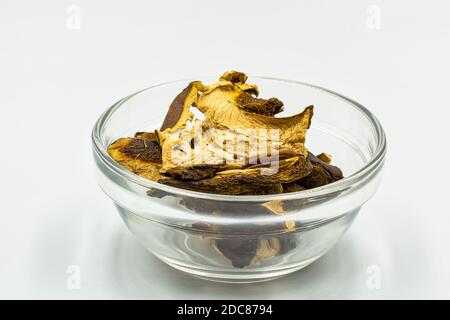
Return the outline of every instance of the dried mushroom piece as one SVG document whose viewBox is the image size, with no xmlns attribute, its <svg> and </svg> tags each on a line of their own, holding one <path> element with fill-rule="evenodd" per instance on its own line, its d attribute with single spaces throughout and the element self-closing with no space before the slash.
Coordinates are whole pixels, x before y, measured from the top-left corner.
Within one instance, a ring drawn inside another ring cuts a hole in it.
<svg viewBox="0 0 450 320">
<path fill-rule="evenodd" d="M 283 192 L 283 188 L 281 183 L 274 183 L 271 185 L 266 185 L 257 187 L 251 189 L 247 192 L 241 193 L 241 195 L 266 195 L 279 194 Z"/>
<path fill-rule="evenodd" d="M 313 169 L 311 173 L 307 176 L 295 182 L 307 189 L 318 187 L 337 181 L 343 178 L 342 171 L 337 167 L 327 163 L 323 161 L 317 157 L 313 154 L 309 152 L 308 155 L 308 160 L 313 164 Z"/>
<path fill-rule="evenodd" d="M 176 179 L 189 180 L 197 180 L 212 177 L 218 169 L 225 169 L 225 163 L 222 147 L 218 147 L 213 143 L 207 143 L 201 130 L 201 121 L 195 120 L 192 128 L 182 127 L 167 135 L 165 130 L 160 135 L 160 137 L 164 135 L 164 141 L 162 145 L 162 164 L 161 173 Z"/>
<path fill-rule="evenodd" d="M 198 91 L 197 87 L 202 87 L 202 84 L 198 82 L 191 82 L 173 101 L 170 106 L 162 126 L 157 132 L 158 139 L 162 146 L 162 164 L 161 173 L 176 179 L 191 180 L 199 180 L 213 176 L 216 171 L 224 165 L 224 158 L 219 155 L 216 155 L 218 148 L 213 149 L 214 152 L 206 152 L 208 144 L 203 141 L 201 126 L 201 121 L 194 119 L 194 115 L 190 110 L 197 98 Z M 194 150 L 195 146 L 194 144 L 197 140 L 201 142 L 200 150 Z M 191 128 L 187 127 L 189 123 L 193 123 Z M 208 153 L 213 156 L 207 157 Z"/>
<path fill-rule="evenodd" d="M 234 84 L 244 84 L 247 80 L 248 78 L 246 74 L 242 72 L 232 70 L 225 72 L 221 77 L 220 75 L 219 81 L 221 80 L 228 81 Z"/>
<path fill-rule="evenodd" d="M 194 227 L 203 229 L 209 232 L 201 238 L 210 241 L 213 248 L 220 254 L 227 258 L 234 267 L 239 268 L 243 268 L 256 265 L 276 256 L 282 255 L 289 252 L 297 246 L 297 240 L 295 234 L 291 233 L 283 233 L 278 235 L 256 238 L 245 236 L 245 234 L 251 234 L 254 228 L 261 232 L 262 226 L 256 228 L 251 226 L 243 227 L 239 227 L 239 233 L 233 236 L 235 227 L 230 227 L 214 225 L 200 225 L 198 224 Z M 278 231 L 280 226 L 274 225 L 267 225 L 267 231 Z M 221 233 L 228 236 L 222 237 Z M 216 211 L 215 215 L 220 214 Z"/>
<path fill-rule="evenodd" d="M 323 162 L 327 164 L 331 164 L 332 159 L 331 155 L 324 153 L 320 153 L 322 154 L 317 155 L 317 158 Z"/>
<path fill-rule="evenodd" d="M 297 192 L 300 191 L 306 190 L 306 188 L 302 186 L 295 182 L 290 182 L 292 183 L 286 183 L 282 185 L 283 189 L 283 193 Z"/>
<path fill-rule="evenodd" d="M 213 246 L 220 254 L 229 259 L 233 267 L 238 268 L 243 268 L 253 266 L 262 263 L 271 258 L 287 253 L 296 247 L 296 239 L 293 233 L 270 237 L 244 239 L 238 238 L 226 238 L 213 240 Z"/>
<path fill-rule="evenodd" d="M 164 179 L 161 183 L 172 186 L 201 192 L 233 195 L 246 194 L 253 191 L 278 184 L 292 182 L 308 175 L 313 169 L 310 162 L 306 160 L 303 156 L 299 156 L 282 160 L 275 164 L 271 162 L 270 167 L 261 168 L 261 167 L 245 169 L 238 169 L 222 171 L 217 172 L 213 177 L 199 180 Z M 261 173 L 262 170 L 267 170 L 266 174 Z"/>
<path fill-rule="evenodd" d="M 218 81 L 227 81 L 232 83 L 237 89 L 241 91 L 237 98 L 238 106 L 246 111 L 260 114 L 269 116 L 273 116 L 278 113 L 282 111 L 283 102 L 276 98 L 263 99 L 257 98 L 259 91 L 256 85 L 244 83 L 247 81 L 247 77 L 244 73 L 235 71 L 228 71 L 223 74 Z M 221 82 L 226 87 L 228 82 Z M 204 88 L 203 86 L 202 90 L 209 90 Z"/>
<path fill-rule="evenodd" d="M 200 237 L 206 241 L 211 241 L 211 246 L 220 254 L 229 260 L 232 265 L 237 268 L 243 268 L 253 266 L 262 263 L 271 258 L 287 253 L 296 247 L 298 241 L 294 233 L 288 233 L 289 229 L 286 229 L 286 233 L 270 236 L 253 237 L 248 236 L 256 231 L 279 232 L 281 228 L 279 224 L 255 225 L 232 225 L 196 223 L 192 227 L 197 230 L 202 230 L 206 232 Z M 265 205 L 256 205 L 253 203 L 244 204 L 228 203 L 219 203 L 208 200 L 195 201 L 190 198 L 184 204 L 189 208 L 201 212 L 212 210 L 210 214 L 216 216 L 222 216 L 227 214 L 243 216 L 242 217 L 268 214 L 271 210 Z"/>
<path fill-rule="evenodd" d="M 278 113 L 283 111 L 283 102 L 276 98 L 263 99 L 257 98 L 248 93 L 244 92 L 239 95 L 236 101 L 239 107 L 246 111 L 263 115 L 268 116 L 273 116 Z"/>
<path fill-rule="evenodd" d="M 197 98 L 197 93 L 198 91 L 195 82 L 191 82 L 181 93 L 177 95 L 170 105 L 160 130 L 156 131 L 157 138 L 162 148 L 162 173 L 166 173 L 170 175 L 170 169 L 179 166 L 173 161 L 176 161 L 175 152 L 182 149 L 181 147 L 177 147 L 176 143 L 179 141 L 178 137 L 185 137 L 190 134 L 187 128 L 188 122 L 193 120 L 194 116 L 190 109 L 192 105 Z M 178 172 L 173 175 L 177 178 L 183 177 L 182 172 Z M 203 167 L 198 170 L 198 171 L 202 171 Z M 196 177 L 194 174 L 189 177 Z M 173 139 L 177 139 L 175 144 Z"/>
<path fill-rule="evenodd" d="M 218 239 L 213 241 L 213 247 L 221 254 L 225 257 L 229 259 L 234 268 L 243 268 L 249 266 L 252 262 L 256 255 L 258 248 L 259 241 L 255 239 L 242 240 L 237 238 L 235 239 Z"/>
<path fill-rule="evenodd" d="M 255 258 L 252 261 L 253 265 L 259 262 L 263 262 L 268 259 L 272 257 L 287 253 L 296 247 L 296 240 L 294 234 L 287 234 L 279 236 L 262 239 L 260 239 Z"/>
<path fill-rule="evenodd" d="M 207 86 L 202 86 L 201 93 L 197 99 L 196 106 L 204 115 L 203 128 L 219 128 L 231 130 L 243 138 L 247 137 L 247 141 L 252 140 L 249 136 L 248 129 L 256 130 L 260 129 L 269 130 L 276 130 L 279 134 L 279 154 L 291 154 L 307 156 L 307 151 L 304 145 L 306 133 L 310 126 L 313 113 L 313 107 L 309 106 L 302 112 L 294 116 L 279 118 L 268 115 L 249 112 L 241 107 L 241 95 L 246 95 L 239 87 L 230 81 L 220 80 L 218 83 Z M 267 141 L 270 142 L 270 137 L 267 137 Z"/>
<path fill-rule="evenodd" d="M 108 152 L 111 157 L 125 168 L 130 171 L 143 177 L 153 181 L 157 181 L 161 179 L 161 176 L 159 172 L 161 165 L 161 148 L 157 141 L 140 138 L 120 138 L 111 144 L 108 148 Z"/>
<path fill-rule="evenodd" d="M 281 111 L 283 103 L 274 97 L 267 100 L 254 98 L 258 91 L 256 85 L 246 84 L 247 78 L 245 74 L 233 70 L 222 75 L 217 84 L 205 85 L 200 82 L 192 82 L 175 98 L 170 107 L 161 129 L 157 132 L 162 148 L 162 164 L 161 173 L 174 179 L 199 181 L 208 178 L 212 178 L 217 172 L 233 169 L 243 169 L 255 163 L 266 164 L 274 158 L 276 152 L 281 159 L 303 155 L 306 159 L 307 152 L 304 146 L 306 131 L 310 125 L 312 114 L 312 106 L 308 107 L 301 113 L 292 117 L 276 118 L 272 116 Z M 190 109 L 193 105 L 204 114 L 204 120 L 195 119 Z M 258 145 L 265 143 L 270 150 L 265 154 L 260 153 L 264 148 L 256 148 L 248 147 L 256 143 Z M 235 148 L 228 148 L 230 143 L 239 145 Z"/>
<path fill-rule="evenodd" d="M 122 147 L 118 150 L 124 155 L 137 160 L 142 160 L 143 162 L 147 162 L 156 163 L 160 164 L 162 159 L 161 154 L 161 148 L 158 142 L 151 140 L 144 139 L 140 138 L 134 139 L 128 139 L 127 143 Z"/>
<path fill-rule="evenodd" d="M 268 209 L 271 213 L 282 216 L 286 214 L 285 213 L 283 201 L 277 200 L 272 200 L 261 205 Z M 295 221 L 291 220 L 286 220 L 284 223 L 286 227 L 286 229 L 290 231 L 294 230 L 296 226 Z"/>
<path fill-rule="evenodd" d="M 178 129 L 186 125 L 187 121 L 192 120 L 193 115 L 189 109 L 197 98 L 197 91 L 198 93 L 196 82 L 191 82 L 181 93 L 177 95 L 169 107 L 169 109 L 158 133 L 158 134 L 166 130 L 166 135 L 173 131 Z"/>
</svg>

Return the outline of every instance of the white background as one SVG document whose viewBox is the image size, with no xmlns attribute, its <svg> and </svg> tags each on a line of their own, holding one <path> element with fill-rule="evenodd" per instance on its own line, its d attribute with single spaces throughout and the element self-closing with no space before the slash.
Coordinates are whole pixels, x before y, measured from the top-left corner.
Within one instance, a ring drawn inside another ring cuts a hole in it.
<svg viewBox="0 0 450 320">
<path fill-rule="evenodd" d="M 0 1 L 0 166 L 0 298 L 280 298 L 295 299 L 318 298 L 450 298 L 450 235 L 449 148 L 450 0 L 413 1 L 157 1 Z M 171 269 L 146 252 L 126 229 L 109 200 L 96 185 L 91 154 L 90 129 L 102 111 L 123 96 L 158 82 L 200 75 L 218 75 L 229 69 L 237 69 L 247 73 L 299 80 L 317 84 L 347 95 L 369 107 L 384 125 L 388 139 L 388 153 L 383 183 L 379 191 L 368 203 L 341 242 L 323 258 L 300 272 L 272 282 L 249 285 L 224 285 L 199 280 Z M 69 290 L 66 286 L 68 265 L 78 265 L 81 270 L 81 289 Z M 380 269 L 380 289 L 367 288 L 368 270 L 373 265 Z M 71 18 L 70 4 L 80 8 L 80 29 L 74 29 Z M 371 4 L 380 10 L 380 29 L 374 29 L 373 12 L 367 9 Z"/>
</svg>

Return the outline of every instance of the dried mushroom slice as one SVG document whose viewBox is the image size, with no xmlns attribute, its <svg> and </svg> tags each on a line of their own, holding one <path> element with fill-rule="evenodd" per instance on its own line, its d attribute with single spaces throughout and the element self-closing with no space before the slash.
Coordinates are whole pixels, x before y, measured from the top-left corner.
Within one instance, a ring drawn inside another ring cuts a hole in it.
<svg viewBox="0 0 450 320">
<path fill-rule="evenodd" d="M 215 247 L 217 251 L 225 257 L 229 259 L 233 267 L 238 268 L 243 268 L 249 266 L 254 260 L 258 250 L 259 241 L 256 239 L 241 239 L 237 238 L 235 239 L 218 239 L 213 242 L 213 247 Z"/>
<path fill-rule="evenodd" d="M 241 72 L 235 71 L 227 71 L 219 78 L 219 82 L 226 83 L 226 82 L 230 82 L 242 91 L 251 94 L 255 96 L 258 96 L 259 92 L 257 85 L 253 84 L 247 84 L 246 82 L 248 78 L 247 75 Z M 203 92 L 206 89 L 202 89 Z"/>
<path fill-rule="evenodd" d="M 269 210 L 273 214 L 282 216 L 286 214 L 284 209 L 283 202 L 279 200 L 272 200 L 261 205 L 263 206 Z M 286 227 L 287 230 L 291 231 L 295 229 L 295 221 L 290 220 L 286 220 L 284 223 Z"/>
<path fill-rule="evenodd" d="M 132 158 L 136 160 L 141 160 L 144 162 L 148 162 L 160 164 L 162 159 L 161 154 L 161 148 L 158 142 L 151 140 L 144 139 L 140 138 L 134 138 L 136 139 L 130 138 L 132 139 L 128 139 L 127 143 L 122 147 L 119 150 L 123 155 Z"/>
<path fill-rule="evenodd" d="M 176 179 L 189 180 L 197 180 L 212 177 L 218 169 L 225 169 L 225 163 L 222 146 L 219 147 L 214 144 L 205 142 L 201 128 L 201 122 L 196 118 L 191 129 L 187 128 L 181 128 L 167 135 L 165 130 L 162 134 L 166 135 L 162 148 L 162 164 L 161 173 Z"/>
<path fill-rule="evenodd" d="M 198 82 L 192 82 L 176 97 L 170 106 L 161 129 L 157 133 L 158 139 L 161 143 L 162 147 L 162 164 L 161 173 L 176 179 L 191 180 L 199 180 L 213 176 L 216 171 L 224 165 L 224 160 L 222 148 L 218 149 L 215 145 L 205 142 L 202 136 L 202 124 L 200 120 L 195 119 L 190 107 L 195 103 L 198 91 L 197 87 L 202 87 L 202 84 Z M 200 147 L 195 149 L 195 141 L 199 140 Z M 191 128 L 187 127 L 189 122 L 193 124 Z"/>
<path fill-rule="evenodd" d="M 269 116 L 273 116 L 283 110 L 283 102 L 276 98 L 264 99 L 256 98 L 260 92 L 255 84 L 246 84 L 247 77 L 244 73 L 235 71 L 227 71 L 219 78 L 219 83 L 222 81 L 224 87 L 228 87 L 228 81 L 234 84 L 234 90 L 241 91 L 237 98 L 238 106 L 246 111 Z"/>
<path fill-rule="evenodd" d="M 327 164 L 331 164 L 332 159 L 331 155 L 324 153 L 322 153 L 318 155 L 317 154 L 317 158 L 323 162 L 325 162 Z"/>
<path fill-rule="evenodd" d="M 175 187 L 181 188 L 194 191 L 216 194 L 233 195 L 242 195 L 279 194 L 283 190 L 279 188 L 279 184 L 272 185 L 268 184 L 261 185 L 259 184 L 253 184 L 251 180 L 247 180 L 241 176 L 235 177 L 231 175 L 229 176 L 222 176 L 218 177 L 216 176 L 209 178 L 196 181 L 186 180 L 181 180 L 166 178 L 159 180 L 160 183 Z"/>
<path fill-rule="evenodd" d="M 141 138 L 121 138 L 112 143 L 108 148 L 108 152 L 111 157 L 125 168 L 130 171 L 150 180 L 157 181 L 162 178 L 159 172 L 161 165 L 161 148 L 157 142 L 153 140 L 149 140 Z"/>
<path fill-rule="evenodd" d="M 261 263 L 270 258 L 279 255 L 283 248 L 283 244 L 280 238 L 274 237 L 270 237 L 272 238 L 267 238 L 259 240 L 258 245 L 255 256 L 251 261 L 251 265 L 256 265 L 257 263 Z"/>
<path fill-rule="evenodd" d="M 200 164 L 198 165 L 187 166 L 179 167 L 175 167 L 165 168 L 161 170 L 164 174 L 169 175 L 172 179 L 181 180 L 189 180 L 196 181 L 204 179 L 213 177 L 215 173 L 219 170 L 220 166 L 216 165 L 204 165 Z"/>
<path fill-rule="evenodd" d="M 307 176 L 312 170 L 311 163 L 302 156 L 298 156 L 282 160 L 277 163 L 272 162 L 270 167 L 245 169 L 238 169 L 222 171 L 217 172 L 213 177 L 196 181 L 188 180 L 166 179 L 160 181 L 161 183 L 172 186 L 201 192 L 223 194 L 235 195 L 252 193 L 256 190 L 267 187 L 271 187 L 275 184 L 288 183 L 297 180 L 301 177 Z"/>
<path fill-rule="evenodd" d="M 313 113 L 313 107 L 309 106 L 301 113 L 290 117 L 276 118 L 270 115 L 261 114 L 247 111 L 242 106 L 242 101 L 255 101 L 248 97 L 248 93 L 243 92 L 235 83 L 226 80 L 231 76 L 222 77 L 219 82 L 208 86 L 203 85 L 199 88 L 200 94 L 197 99 L 196 106 L 204 115 L 203 128 L 221 128 L 231 130 L 242 136 L 248 135 L 248 129 L 259 130 L 257 129 L 272 130 L 276 130 L 279 132 L 280 154 L 285 152 L 294 154 L 307 156 L 307 151 L 304 145 L 306 133 L 310 126 Z M 263 110 L 267 113 L 267 106 L 274 106 L 270 112 L 271 114 L 281 110 L 280 100 L 273 100 L 265 104 Z"/>
<path fill-rule="evenodd" d="M 290 182 L 292 183 L 286 183 L 282 185 L 283 189 L 283 193 L 297 192 L 300 191 L 306 190 L 306 188 L 302 187 L 302 186 L 295 182 Z"/>
<path fill-rule="evenodd" d="M 161 173 L 178 180 L 192 180 L 199 181 L 207 178 L 211 178 L 218 172 L 233 169 L 243 169 L 256 163 L 263 164 L 277 160 L 274 153 L 278 154 L 280 159 L 302 155 L 306 157 L 307 153 L 304 143 L 306 132 L 310 125 L 312 114 L 312 106 L 308 107 L 301 114 L 285 118 L 273 118 L 274 114 L 282 110 L 283 103 L 274 97 L 268 100 L 254 98 L 250 92 L 257 93 L 256 85 L 245 84 L 247 78 L 245 74 L 233 70 L 222 75 L 218 83 L 206 86 L 199 82 L 193 82 L 178 95 L 172 103 L 160 131 L 156 132 L 162 147 L 162 164 Z M 192 126 L 188 127 L 188 122 L 193 120 L 193 115 L 190 110 L 191 105 L 197 107 L 206 118 L 202 121 L 195 119 Z M 264 142 L 270 150 L 265 154 L 260 153 L 264 148 L 251 148 L 255 143 L 260 146 Z M 242 147 L 228 148 L 230 141 L 238 143 Z M 209 140 L 204 138 L 205 132 L 209 133 Z M 238 193 L 247 191 L 242 190 Z"/>
<path fill-rule="evenodd" d="M 251 239 L 231 238 L 217 239 L 213 241 L 213 247 L 221 254 L 228 259 L 229 259 L 234 268 L 243 268 L 253 266 L 262 263 L 271 258 L 287 253 L 296 247 L 296 242 L 295 235 L 291 233 L 278 236 Z"/>
<path fill-rule="evenodd" d="M 313 169 L 311 173 L 303 178 L 295 182 L 308 189 L 322 186 L 333 182 L 342 179 L 343 177 L 342 171 L 337 167 L 327 163 L 323 161 L 317 157 L 313 154 L 309 152 L 308 155 L 308 160 L 313 164 Z"/>
<path fill-rule="evenodd" d="M 252 189 L 247 192 L 241 193 L 241 195 L 266 195 L 279 194 L 283 192 L 283 188 L 281 183 L 274 183 L 271 185 L 267 185 L 256 187 Z"/>
<path fill-rule="evenodd" d="M 256 238 L 246 236 L 252 233 L 254 226 L 239 226 L 237 231 L 235 226 L 217 225 L 204 225 L 202 229 L 212 234 L 210 235 L 205 235 L 204 239 L 210 240 L 216 251 L 228 259 L 235 268 L 243 268 L 262 263 L 268 259 L 273 257 L 285 254 L 295 248 L 297 244 L 296 236 L 292 233 L 284 233 L 279 235 Z M 279 230 L 277 225 L 266 225 L 267 232 Z M 219 215 L 224 214 L 219 210 L 215 210 L 213 215 Z M 257 230 L 261 231 L 262 226 L 258 226 Z M 228 235 L 222 238 L 221 234 Z M 246 209 L 241 206 L 240 209 Z M 260 208 L 266 209 L 264 206 Z M 243 215 L 247 215 L 244 211 Z M 197 223 L 196 227 L 200 227 Z"/>
<path fill-rule="evenodd" d="M 247 80 L 248 78 L 246 74 L 245 73 L 232 70 L 224 73 L 219 79 L 219 81 L 222 80 L 228 81 L 234 84 L 244 84 Z"/>
<path fill-rule="evenodd" d="M 176 96 L 169 107 L 168 111 L 162 124 L 160 130 L 157 130 L 156 133 L 158 140 L 162 147 L 164 147 L 165 141 L 167 138 L 177 134 L 177 133 L 186 131 L 186 127 L 189 121 L 192 121 L 194 117 L 193 113 L 190 110 L 190 108 L 196 100 L 198 92 L 196 82 L 191 82 L 181 93 Z"/>
<path fill-rule="evenodd" d="M 268 116 L 273 116 L 279 112 L 283 111 L 283 102 L 276 98 L 263 99 L 257 98 L 248 93 L 244 92 L 238 96 L 236 102 L 238 106 L 246 111 L 263 115 Z"/>
<path fill-rule="evenodd" d="M 198 90 L 197 89 L 196 82 L 191 82 L 181 93 L 177 95 L 171 104 L 161 127 L 159 131 L 161 132 L 168 129 L 173 131 L 185 125 L 186 125 L 187 121 L 192 119 L 192 114 L 189 109 L 196 99 Z"/>
</svg>

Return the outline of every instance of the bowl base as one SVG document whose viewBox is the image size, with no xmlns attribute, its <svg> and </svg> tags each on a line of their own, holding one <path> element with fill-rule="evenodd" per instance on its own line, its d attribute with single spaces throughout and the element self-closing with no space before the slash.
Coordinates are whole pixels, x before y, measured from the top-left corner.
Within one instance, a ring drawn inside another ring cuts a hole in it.
<svg viewBox="0 0 450 320">
<path fill-rule="evenodd" d="M 323 255 L 320 255 L 290 266 L 283 266 L 282 268 L 266 270 L 268 269 L 257 270 L 239 269 L 237 271 L 233 271 L 222 269 L 218 270 L 212 269 L 194 267 L 174 260 L 156 255 L 161 260 L 170 266 L 197 278 L 215 282 L 228 283 L 252 283 L 270 281 L 287 275 L 297 271 L 307 266 L 315 261 Z"/>
</svg>

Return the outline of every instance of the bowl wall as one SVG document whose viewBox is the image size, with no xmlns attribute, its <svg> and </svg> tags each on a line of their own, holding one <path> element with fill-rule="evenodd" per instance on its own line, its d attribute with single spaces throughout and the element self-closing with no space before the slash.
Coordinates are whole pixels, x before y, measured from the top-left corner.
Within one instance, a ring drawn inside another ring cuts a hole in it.
<svg viewBox="0 0 450 320">
<path fill-rule="evenodd" d="M 197 231 L 176 228 L 145 219 L 121 207 L 117 206 L 119 213 L 131 232 L 136 236 L 140 243 L 161 260 L 175 268 L 197 276 L 211 280 L 225 282 L 252 282 L 265 281 L 285 275 L 305 267 L 319 258 L 335 245 L 351 224 L 359 211 L 359 208 L 347 213 L 340 217 L 316 227 L 306 228 L 291 232 L 276 234 L 248 235 L 218 234 L 207 234 Z M 271 247 L 264 255 L 261 246 Z M 280 250 L 276 252 L 279 246 Z"/>
</svg>

